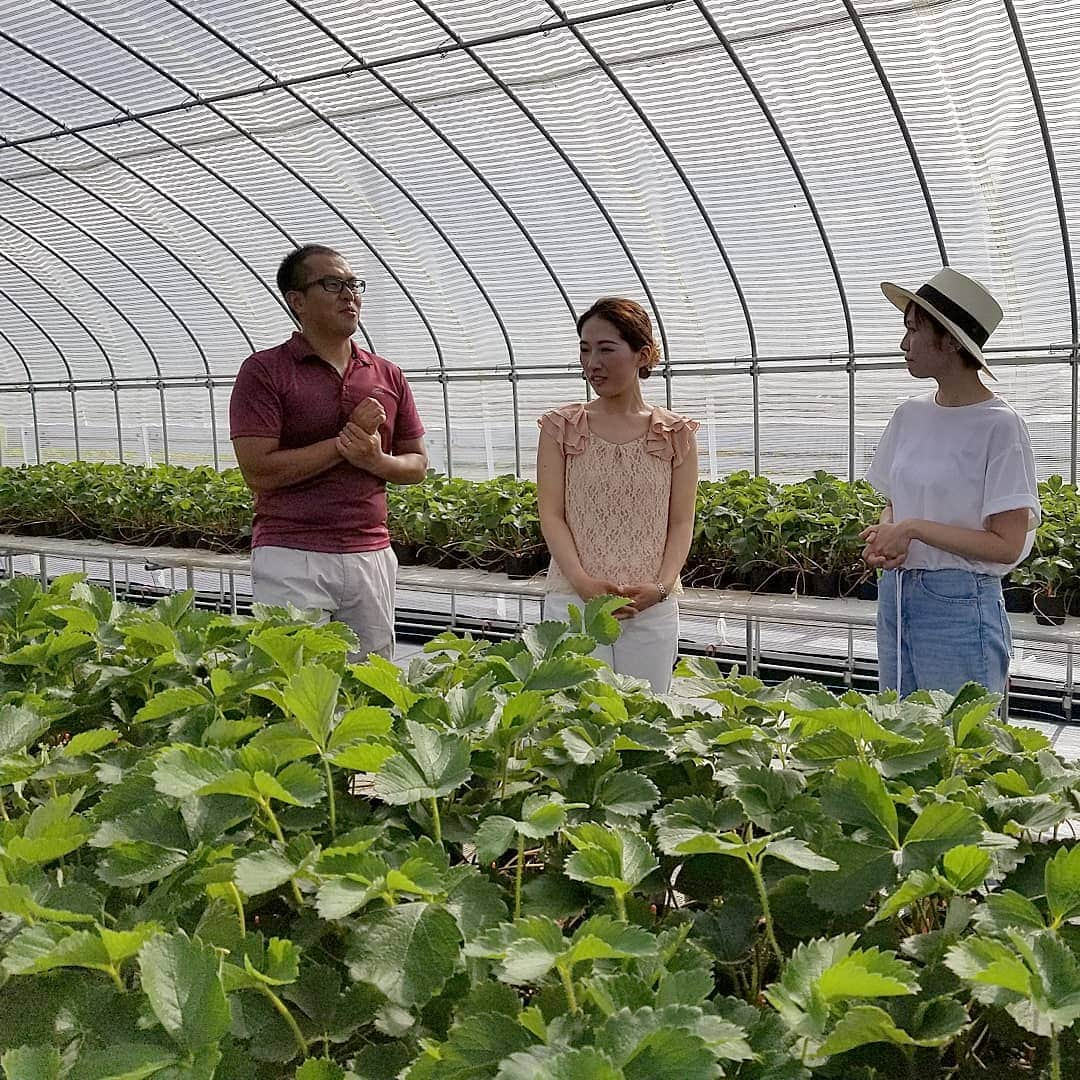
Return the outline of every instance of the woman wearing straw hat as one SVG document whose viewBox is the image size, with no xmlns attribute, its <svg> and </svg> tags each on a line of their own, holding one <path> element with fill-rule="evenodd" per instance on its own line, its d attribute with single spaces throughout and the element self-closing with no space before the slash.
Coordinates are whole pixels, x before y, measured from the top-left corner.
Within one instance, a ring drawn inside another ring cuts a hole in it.
<svg viewBox="0 0 1080 1080">
<path fill-rule="evenodd" d="M 877 632 L 881 689 L 898 689 L 902 697 L 920 688 L 956 691 L 969 680 L 1001 693 L 1007 680 L 1011 642 L 1000 579 L 1029 554 L 1040 515 L 1034 460 L 1027 427 L 1017 413 L 979 378 L 983 370 L 992 378 L 981 348 L 1002 319 L 1002 308 L 979 282 L 946 267 L 914 293 L 887 281 L 880 286 L 887 299 L 904 313 L 905 332 L 901 345 L 911 376 L 936 381 L 937 391 L 908 399 L 896 409 L 879 443 L 866 478 L 889 500 L 878 523 L 863 531 L 865 562 L 885 571 L 880 581 Z"/>
</svg>

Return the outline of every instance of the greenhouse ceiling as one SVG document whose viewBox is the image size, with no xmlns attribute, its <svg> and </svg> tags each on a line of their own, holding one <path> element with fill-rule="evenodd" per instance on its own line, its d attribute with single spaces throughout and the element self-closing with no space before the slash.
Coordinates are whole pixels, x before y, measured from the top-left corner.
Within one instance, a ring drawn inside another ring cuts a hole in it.
<svg viewBox="0 0 1080 1080">
<path fill-rule="evenodd" d="M 13 387 L 230 380 L 245 354 L 283 339 L 291 323 L 272 282 L 276 264 L 293 243 L 318 241 L 340 248 L 368 283 L 361 335 L 418 379 L 539 376 L 568 370 L 575 360 L 574 315 L 601 294 L 630 294 L 651 309 L 669 366 L 697 372 L 734 366 L 870 363 L 896 356 L 899 321 L 876 287 L 884 276 L 917 285 L 944 262 L 982 278 L 1001 298 L 1007 316 L 993 343 L 1010 360 L 1077 362 L 1076 238 L 1080 221 L 1080 0 L 512 0 L 6 0 L 0 12 L 0 380 Z"/>
</svg>

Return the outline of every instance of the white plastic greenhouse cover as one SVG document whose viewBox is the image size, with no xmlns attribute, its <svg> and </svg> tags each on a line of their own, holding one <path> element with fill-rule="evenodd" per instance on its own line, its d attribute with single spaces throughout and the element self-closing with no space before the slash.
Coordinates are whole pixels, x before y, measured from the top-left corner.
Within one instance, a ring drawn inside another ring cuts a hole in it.
<svg viewBox="0 0 1080 1080">
<path fill-rule="evenodd" d="M 284 339 L 292 326 L 272 283 L 277 263 L 294 242 L 330 243 L 367 279 L 362 337 L 409 373 L 438 464 L 470 476 L 531 469 L 537 414 L 581 395 L 573 317 L 600 295 L 626 294 L 647 304 L 662 339 L 665 368 L 650 393 L 700 420 L 703 476 L 749 468 L 792 479 L 818 467 L 859 476 L 892 408 L 918 389 L 897 362 L 901 320 L 877 289 L 883 277 L 917 286 L 945 262 L 982 279 L 1002 300 L 1006 318 L 991 342 L 1001 391 L 1029 420 L 1041 473 L 1076 474 L 1078 342 L 1074 239 L 1080 230 L 1080 0 L 569 0 L 3 0 L 0 21 L 0 408 L 2 462 L 74 457 L 231 464 L 226 409 L 231 380 L 246 354 Z"/>
</svg>

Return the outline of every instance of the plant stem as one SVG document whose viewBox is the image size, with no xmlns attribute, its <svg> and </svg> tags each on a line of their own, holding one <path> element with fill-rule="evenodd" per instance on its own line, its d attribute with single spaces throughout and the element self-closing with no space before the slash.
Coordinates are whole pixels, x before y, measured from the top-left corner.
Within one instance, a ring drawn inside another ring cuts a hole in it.
<svg viewBox="0 0 1080 1080">
<path fill-rule="evenodd" d="M 624 922 L 629 922 L 624 897 L 620 892 L 614 892 L 614 900 L 617 913 L 619 919 Z"/>
<path fill-rule="evenodd" d="M 436 797 L 431 797 L 431 809 L 435 842 L 440 845 L 442 844 L 442 838 L 441 821 Z"/>
<path fill-rule="evenodd" d="M 266 815 L 276 839 L 285 847 L 285 839 L 279 823 L 271 807 L 268 799 L 264 799 L 259 802 Z M 294 879 L 290 879 L 290 884 L 294 899 L 298 908 L 302 908 L 304 903 L 303 898 Z"/>
<path fill-rule="evenodd" d="M 227 882 L 228 886 L 237 914 L 240 931 L 242 936 L 246 934 L 246 921 L 244 908 L 242 898 L 234 882 Z"/>
<path fill-rule="evenodd" d="M 576 1013 L 580 1010 L 574 989 L 570 970 L 562 965 L 556 965 L 561 978 L 571 1012 Z"/>
<path fill-rule="evenodd" d="M 324 758 L 323 763 L 326 781 L 328 801 L 329 820 L 331 835 L 332 839 L 336 839 L 336 806 L 335 793 L 331 768 L 329 761 Z"/>
<path fill-rule="evenodd" d="M 514 897 L 514 919 L 516 920 L 520 917 L 521 911 L 523 871 L 525 852 L 525 837 L 520 831 L 517 835 L 518 841 L 518 852 L 515 876 Z"/>
<path fill-rule="evenodd" d="M 11 821 L 6 807 L 6 799 L 2 796 L 0 796 L 0 817 L 2 817 L 4 821 Z"/>
<path fill-rule="evenodd" d="M 290 1011 L 276 994 L 270 988 L 267 984 L 260 982 L 259 989 L 268 999 L 276 1010 L 282 1017 L 289 1027 L 302 1057 L 307 1058 L 309 1054 L 308 1045 L 297 1023 Z"/>
<path fill-rule="evenodd" d="M 783 966 L 784 958 L 775 936 L 770 907 L 764 881 L 757 861 L 751 858 L 746 858 L 745 861 L 751 872 L 763 910 L 767 939 L 779 964 Z"/>
<path fill-rule="evenodd" d="M 1062 1075 L 1061 1058 L 1059 1036 L 1056 1028 L 1052 1026 L 1050 1037 L 1050 1080 L 1062 1080 Z"/>
</svg>

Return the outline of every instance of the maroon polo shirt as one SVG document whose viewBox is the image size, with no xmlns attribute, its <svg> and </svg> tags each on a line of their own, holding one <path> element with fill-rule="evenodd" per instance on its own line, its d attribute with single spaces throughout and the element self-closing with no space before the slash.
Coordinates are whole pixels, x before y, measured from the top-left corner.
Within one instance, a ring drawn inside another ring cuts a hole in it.
<svg viewBox="0 0 1080 1080">
<path fill-rule="evenodd" d="M 330 365 L 317 356 L 303 336 L 296 331 L 285 344 L 249 356 L 239 369 L 230 400 L 230 438 L 261 437 L 278 439 L 281 450 L 297 448 L 337 436 L 357 403 L 370 396 L 382 403 L 387 419 L 380 431 L 384 453 L 396 453 L 401 445 L 425 434 L 410 388 L 400 368 L 381 357 L 363 350 L 352 341 L 352 355 L 343 377 Z M 385 481 L 343 460 L 328 471 L 287 488 L 256 494 L 252 546 L 281 546 L 295 549 L 339 553 L 378 550 L 389 546 Z"/>
</svg>

